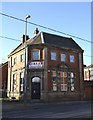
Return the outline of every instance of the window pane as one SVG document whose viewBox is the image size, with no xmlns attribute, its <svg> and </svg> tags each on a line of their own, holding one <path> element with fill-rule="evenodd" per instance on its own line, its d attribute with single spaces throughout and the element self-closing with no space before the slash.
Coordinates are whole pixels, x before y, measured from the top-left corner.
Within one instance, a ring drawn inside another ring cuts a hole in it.
<svg viewBox="0 0 93 120">
<path fill-rule="evenodd" d="M 67 84 L 61 84 L 61 91 L 67 91 Z"/>
<path fill-rule="evenodd" d="M 16 58 L 14 58 L 14 66 L 16 63 Z"/>
<path fill-rule="evenodd" d="M 63 77 L 63 72 L 60 72 L 60 77 Z"/>
<path fill-rule="evenodd" d="M 20 62 L 24 62 L 23 61 L 24 57 L 23 59 L 24 55 L 22 55 L 24 54 L 20 55 Z"/>
<path fill-rule="evenodd" d="M 24 82 L 23 79 L 24 81 L 23 76 L 23 72 L 21 72 L 20 75 L 20 92 L 23 92 L 24 84 Z"/>
<path fill-rule="evenodd" d="M 70 79 L 71 87 L 71 91 L 74 91 L 75 89 L 75 74 L 76 73 L 72 72 L 70 74 Z"/>
<path fill-rule="evenodd" d="M 56 83 L 54 84 L 53 82 L 53 91 L 57 91 L 57 84 Z"/>
<path fill-rule="evenodd" d="M 51 60 L 56 60 L 56 52 L 51 52 Z"/>
<path fill-rule="evenodd" d="M 16 90 L 16 74 L 13 74 L 13 92 L 17 91 Z"/>
<path fill-rule="evenodd" d="M 74 83 L 74 79 L 71 79 L 71 83 Z"/>
<path fill-rule="evenodd" d="M 61 61 L 66 61 L 66 54 L 61 54 Z"/>
<path fill-rule="evenodd" d="M 74 63 L 73 62 L 75 61 L 74 56 L 75 55 L 70 55 L 70 62 Z"/>
<path fill-rule="evenodd" d="M 37 51 L 32 51 L 32 59 L 35 60 L 39 60 L 40 59 L 39 50 Z"/>
<path fill-rule="evenodd" d="M 64 77 L 67 77 L 67 72 L 63 72 Z"/>
<path fill-rule="evenodd" d="M 71 78 L 74 78 L 75 77 L 73 72 L 71 72 Z"/>
<path fill-rule="evenodd" d="M 20 87 L 20 92 L 23 92 L 23 84 L 21 84 Z"/>
<path fill-rule="evenodd" d="M 74 91 L 74 84 L 71 84 L 71 91 Z"/>
<path fill-rule="evenodd" d="M 56 71 L 52 71 L 52 77 L 56 77 Z"/>
</svg>

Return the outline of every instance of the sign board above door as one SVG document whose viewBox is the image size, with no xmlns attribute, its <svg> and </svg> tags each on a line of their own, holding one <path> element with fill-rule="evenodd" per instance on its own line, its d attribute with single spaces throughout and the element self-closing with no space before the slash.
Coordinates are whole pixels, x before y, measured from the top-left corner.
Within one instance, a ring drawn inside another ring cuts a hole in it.
<svg viewBox="0 0 93 120">
<path fill-rule="evenodd" d="M 43 62 L 39 61 L 33 61 L 35 62 L 30 62 L 28 67 L 30 68 L 28 69 L 39 69 L 43 68 Z"/>
</svg>

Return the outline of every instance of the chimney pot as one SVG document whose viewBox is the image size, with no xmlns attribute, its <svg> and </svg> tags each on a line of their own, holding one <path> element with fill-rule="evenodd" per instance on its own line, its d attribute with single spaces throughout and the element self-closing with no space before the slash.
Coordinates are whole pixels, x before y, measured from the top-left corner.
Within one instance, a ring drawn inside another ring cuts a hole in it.
<svg viewBox="0 0 93 120">
<path fill-rule="evenodd" d="M 34 33 L 36 36 L 39 32 L 39 31 L 37 27 L 36 30 L 35 29 Z"/>
</svg>

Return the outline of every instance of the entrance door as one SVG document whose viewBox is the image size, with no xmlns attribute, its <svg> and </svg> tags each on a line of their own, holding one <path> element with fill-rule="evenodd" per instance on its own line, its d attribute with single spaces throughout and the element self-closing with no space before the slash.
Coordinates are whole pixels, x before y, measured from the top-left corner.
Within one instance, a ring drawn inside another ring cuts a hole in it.
<svg viewBox="0 0 93 120">
<path fill-rule="evenodd" d="M 32 77 L 31 88 L 31 98 L 34 99 L 40 99 L 40 78 L 38 77 L 34 77 L 33 79 Z"/>
</svg>

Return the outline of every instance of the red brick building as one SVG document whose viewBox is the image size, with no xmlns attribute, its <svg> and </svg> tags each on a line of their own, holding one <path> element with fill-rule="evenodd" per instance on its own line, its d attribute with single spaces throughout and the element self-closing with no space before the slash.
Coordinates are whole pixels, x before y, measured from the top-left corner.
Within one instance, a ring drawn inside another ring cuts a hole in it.
<svg viewBox="0 0 93 120">
<path fill-rule="evenodd" d="M 7 90 L 7 86 L 8 76 L 8 62 L 7 62 L 0 64 L 0 92 L 2 92 L 0 95 L 3 95 L 1 96 L 0 97 L 6 97 Z"/>
<path fill-rule="evenodd" d="M 84 69 L 84 99 L 89 100 L 93 100 L 93 65 L 88 65 L 90 66 L 86 66 Z"/>
<path fill-rule="evenodd" d="M 14 51 L 10 53 L 9 57 L 10 65 L 8 71 L 9 69 L 9 74 L 8 83 L 9 81 L 8 88 L 8 95 L 9 97 L 22 98 L 20 97 L 24 95 L 24 87 L 26 84 L 26 98 L 31 99 L 51 100 L 55 100 L 62 99 L 60 100 L 69 99 L 81 99 L 83 95 L 83 83 L 82 85 L 83 79 L 83 51 L 77 43 L 71 38 L 50 34 L 50 33 L 41 32 L 31 39 L 27 40 L 27 67 L 26 65 L 27 71 L 27 80 L 25 85 L 24 82 L 24 70 L 25 72 L 24 64 L 20 63 L 18 59 L 24 52 L 24 43 L 19 45 Z M 13 86 L 13 84 L 14 82 L 15 84 L 15 90 Z M 13 61 L 15 61 L 14 63 L 13 65 Z M 20 67 L 18 66 L 21 65 Z"/>
</svg>

